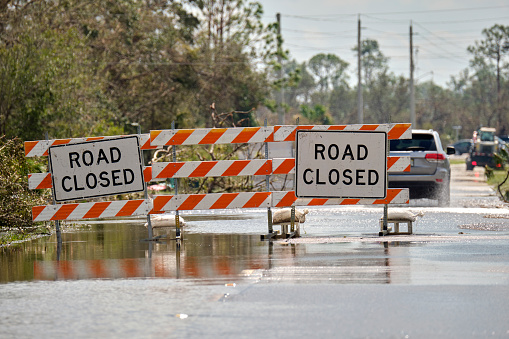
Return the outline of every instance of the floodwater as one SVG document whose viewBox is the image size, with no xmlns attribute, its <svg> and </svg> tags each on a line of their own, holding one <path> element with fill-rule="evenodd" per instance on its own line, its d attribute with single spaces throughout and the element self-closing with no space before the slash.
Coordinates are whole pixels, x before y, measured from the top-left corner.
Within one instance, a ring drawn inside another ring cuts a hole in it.
<svg viewBox="0 0 509 339">
<path fill-rule="evenodd" d="M 259 237 L 267 232 L 267 212 L 263 210 L 196 212 L 182 213 L 187 223 L 180 243 L 173 240 L 176 231 L 171 230 L 168 239 L 155 242 L 146 241 L 147 233 L 143 219 L 89 221 L 63 225 L 63 243 L 59 246 L 54 235 L 0 249 L 0 333 L 2 338 L 87 338 L 91 337 L 126 338 L 208 338 L 213 337 L 242 338 L 275 337 L 366 338 L 509 338 L 509 213 L 484 186 L 460 184 L 452 188 L 452 207 L 439 209 L 432 201 L 412 201 L 407 210 L 424 213 L 414 224 L 414 235 L 378 237 L 379 221 L 383 212 L 382 207 L 312 207 L 301 229 L 301 238 L 263 242 Z"/>
</svg>

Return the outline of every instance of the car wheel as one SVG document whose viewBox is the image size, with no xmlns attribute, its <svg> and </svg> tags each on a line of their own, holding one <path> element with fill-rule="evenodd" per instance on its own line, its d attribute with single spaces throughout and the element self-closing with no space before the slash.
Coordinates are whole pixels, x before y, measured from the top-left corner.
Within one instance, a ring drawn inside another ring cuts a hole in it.
<svg viewBox="0 0 509 339">
<path fill-rule="evenodd" d="M 468 171 L 472 171 L 474 167 L 471 162 L 467 162 L 466 165 L 466 170 Z"/>
<path fill-rule="evenodd" d="M 448 179 L 446 183 L 442 185 L 442 187 L 438 190 L 437 194 L 438 204 L 439 207 L 448 207 L 450 204 L 450 180 Z"/>
</svg>

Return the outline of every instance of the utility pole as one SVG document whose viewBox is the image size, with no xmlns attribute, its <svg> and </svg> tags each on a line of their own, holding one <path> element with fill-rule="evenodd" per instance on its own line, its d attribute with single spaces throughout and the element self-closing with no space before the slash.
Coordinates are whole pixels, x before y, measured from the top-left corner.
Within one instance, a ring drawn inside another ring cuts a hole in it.
<svg viewBox="0 0 509 339">
<path fill-rule="evenodd" d="M 284 90 L 283 81 L 284 71 L 282 63 L 282 47 L 281 24 L 281 14 L 277 12 L 276 16 L 277 22 L 278 56 L 278 63 L 280 67 L 279 77 L 280 83 L 280 98 L 278 108 L 278 121 L 279 125 L 285 125 L 284 118 Z"/>
<path fill-rule="evenodd" d="M 413 49 L 413 34 L 412 21 L 410 24 L 410 80 L 410 121 L 412 125 L 412 128 L 416 129 L 415 104 L 415 100 L 414 77 L 414 72 Z"/>
<path fill-rule="evenodd" d="M 358 22 L 358 51 L 357 49 L 358 55 L 358 91 L 357 95 L 358 117 L 358 123 L 361 124 L 363 123 L 363 102 L 362 89 L 361 68 L 361 24 L 360 15 L 359 13 Z"/>
</svg>

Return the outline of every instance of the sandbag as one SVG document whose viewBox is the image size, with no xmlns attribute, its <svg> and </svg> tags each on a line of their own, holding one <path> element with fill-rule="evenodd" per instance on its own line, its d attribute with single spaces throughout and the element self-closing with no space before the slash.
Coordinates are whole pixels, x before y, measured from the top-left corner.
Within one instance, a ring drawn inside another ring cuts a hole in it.
<svg viewBox="0 0 509 339">
<path fill-rule="evenodd" d="M 291 209 L 289 208 L 284 208 L 286 209 L 282 209 L 276 210 L 273 214 L 273 224 L 290 223 L 291 221 Z M 304 209 L 303 211 L 297 210 L 295 210 L 295 222 L 304 223 L 306 219 L 305 215 L 309 213 L 308 209 Z"/>
<path fill-rule="evenodd" d="M 388 219 L 391 220 L 402 220 L 415 221 L 417 217 L 421 217 L 425 214 L 422 211 L 415 214 L 410 211 L 406 210 L 393 210 L 389 209 L 388 212 Z"/>
<path fill-rule="evenodd" d="M 176 227 L 175 219 L 175 215 L 169 214 L 154 214 L 156 215 L 151 215 L 151 225 L 153 228 L 162 227 Z M 185 221 L 183 217 L 179 215 L 179 220 L 180 226 L 185 226 Z M 145 223 L 145 227 L 148 227 L 148 223 Z"/>
</svg>

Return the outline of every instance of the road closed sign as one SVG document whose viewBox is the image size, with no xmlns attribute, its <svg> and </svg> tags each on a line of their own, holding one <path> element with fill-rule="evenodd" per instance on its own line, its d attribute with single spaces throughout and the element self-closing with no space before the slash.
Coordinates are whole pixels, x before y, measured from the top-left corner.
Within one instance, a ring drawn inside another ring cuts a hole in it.
<svg viewBox="0 0 509 339">
<path fill-rule="evenodd" d="M 386 197 L 387 185 L 387 134 L 383 132 L 318 131 L 298 130 L 296 136 L 296 196 L 302 198 L 369 198 L 382 199 Z"/>
<path fill-rule="evenodd" d="M 133 136 L 54 146 L 49 148 L 49 157 L 55 200 L 59 202 L 64 201 L 143 191 L 144 185 L 142 165 L 140 157 L 138 136 Z"/>
</svg>

